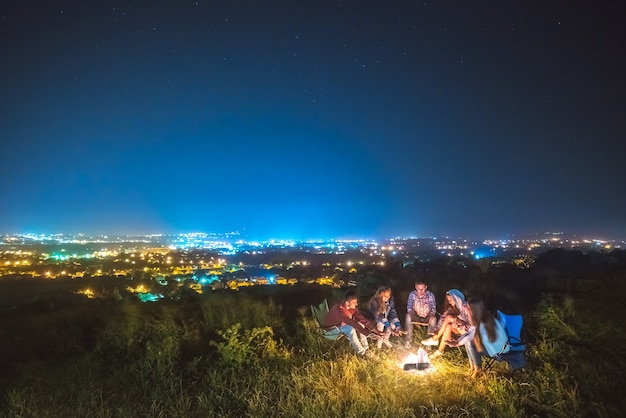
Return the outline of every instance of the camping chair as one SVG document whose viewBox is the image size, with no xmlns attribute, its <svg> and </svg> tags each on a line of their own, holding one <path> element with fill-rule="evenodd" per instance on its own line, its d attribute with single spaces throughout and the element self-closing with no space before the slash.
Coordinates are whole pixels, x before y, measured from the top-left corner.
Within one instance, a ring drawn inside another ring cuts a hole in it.
<svg viewBox="0 0 626 418">
<path fill-rule="evenodd" d="M 312 314 L 316 321 L 318 325 L 319 335 L 324 338 L 333 341 L 337 341 L 341 340 L 344 336 L 344 334 L 340 332 L 339 328 L 335 326 L 329 329 L 325 329 L 323 326 L 325 317 L 326 317 L 329 311 L 328 303 L 325 298 L 321 304 L 317 306 L 311 305 Z"/>
<path fill-rule="evenodd" d="M 489 370 L 497 362 L 505 361 L 511 371 L 514 371 L 526 367 L 527 363 L 525 355 L 525 345 L 521 338 L 521 332 L 523 324 L 523 318 L 521 314 L 511 315 L 507 315 L 498 310 L 497 312 L 499 320 L 505 329 L 508 339 L 501 352 L 492 357 L 488 357 L 485 361 L 485 365 L 484 370 Z"/>
</svg>

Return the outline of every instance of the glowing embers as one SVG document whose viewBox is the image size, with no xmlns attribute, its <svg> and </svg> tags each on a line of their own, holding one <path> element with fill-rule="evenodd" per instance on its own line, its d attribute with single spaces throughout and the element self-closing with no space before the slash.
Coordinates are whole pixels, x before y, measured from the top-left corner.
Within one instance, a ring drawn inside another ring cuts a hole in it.
<svg viewBox="0 0 626 418">
<path fill-rule="evenodd" d="M 401 366 L 404 370 L 408 371 L 431 372 L 435 370 L 430 363 L 428 355 L 424 349 L 420 347 L 418 350 L 417 354 L 411 353 L 405 358 Z"/>
</svg>

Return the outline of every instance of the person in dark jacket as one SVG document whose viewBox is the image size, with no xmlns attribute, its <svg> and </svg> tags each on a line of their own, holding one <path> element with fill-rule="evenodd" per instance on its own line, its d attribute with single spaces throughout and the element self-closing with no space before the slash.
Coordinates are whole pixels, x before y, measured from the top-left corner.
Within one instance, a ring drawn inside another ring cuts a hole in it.
<svg viewBox="0 0 626 418">
<path fill-rule="evenodd" d="M 367 355 L 369 347 L 367 338 L 371 333 L 377 336 L 380 334 L 376 329 L 375 324 L 364 316 L 358 309 L 358 296 L 352 291 L 347 291 L 341 301 L 330 308 L 328 313 L 323 322 L 323 327 L 327 333 L 335 333 L 340 332 L 346 335 L 357 354 L 362 355 Z"/>
</svg>

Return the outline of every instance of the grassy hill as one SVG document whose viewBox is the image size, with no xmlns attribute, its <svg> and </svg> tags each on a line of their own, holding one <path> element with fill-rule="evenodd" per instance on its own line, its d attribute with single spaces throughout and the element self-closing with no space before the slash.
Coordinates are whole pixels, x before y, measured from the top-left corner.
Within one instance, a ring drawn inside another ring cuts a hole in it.
<svg viewBox="0 0 626 418">
<path fill-rule="evenodd" d="M 624 332 L 626 276 L 623 254 L 591 255 L 579 261 L 576 254 L 557 252 L 538 260 L 530 270 L 463 268 L 455 264 L 417 265 L 398 271 L 377 271 L 360 277 L 358 289 L 364 301 L 378 283 L 392 283 L 397 306 L 402 308 L 414 277 L 426 277 L 438 300 L 449 287 L 457 287 L 470 296 L 483 296 L 491 307 L 523 312 L 530 367 L 511 374 L 502 363 L 478 379 L 466 379 L 467 361 L 464 350 L 448 349 L 445 356 L 433 362 L 434 372 L 424 374 L 404 371 L 401 366 L 408 351 L 400 345 L 378 351 L 378 360 L 355 357 L 346 341 L 334 344 L 319 337 L 308 306 L 327 298 L 331 303 L 338 300 L 342 290 L 316 286 L 304 286 L 189 295 L 178 300 L 143 303 L 133 300 L 96 300 L 50 297 L 2 311 L 0 317 L 0 416 L 13 417 L 204 417 L 208 416 L 363 417 L 479 416 L 508 417 L 545 416 L 620 416 L 626 405 L 626 336 Z M 569 257 L 576 258 L 576 269 Z"/>
</svg>

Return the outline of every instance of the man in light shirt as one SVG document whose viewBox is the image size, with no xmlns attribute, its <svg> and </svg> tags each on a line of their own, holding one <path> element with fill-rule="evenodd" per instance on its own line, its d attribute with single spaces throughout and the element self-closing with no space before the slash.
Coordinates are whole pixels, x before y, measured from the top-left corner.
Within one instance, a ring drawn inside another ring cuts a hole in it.
<svg viewBox="0 0 626 418">
<path fill-rule="evenodd" d="M 410 293 L 407 302 L 407 312 L 405 320 L 406 332 L 407 333 L 405 342 L 408 347 L 411 343 L 413 330 L 413 322 L 428 324 L 427 331 L 428 335 L 433 335 L 436 331 L 437 320 L 436 313 L 436 299 L 432 292 L 427 290 L 427 286 L 422 280 L 418 280 L 415 284 L 415 290 Z"/>
</svg>

